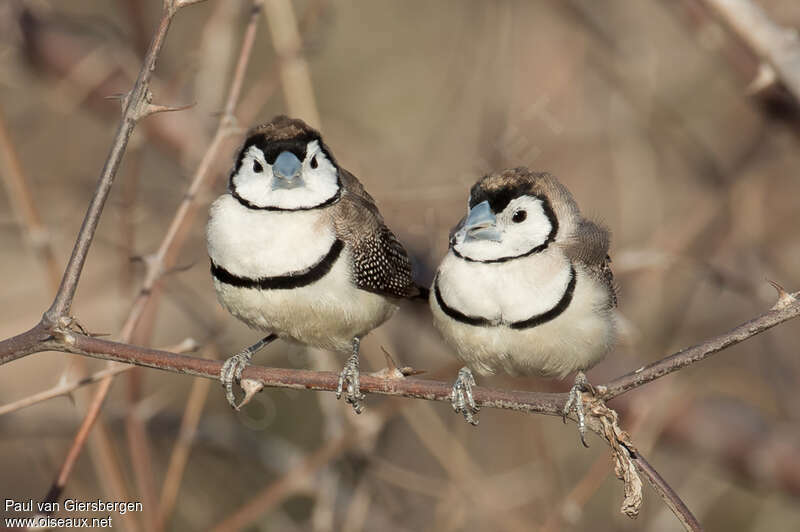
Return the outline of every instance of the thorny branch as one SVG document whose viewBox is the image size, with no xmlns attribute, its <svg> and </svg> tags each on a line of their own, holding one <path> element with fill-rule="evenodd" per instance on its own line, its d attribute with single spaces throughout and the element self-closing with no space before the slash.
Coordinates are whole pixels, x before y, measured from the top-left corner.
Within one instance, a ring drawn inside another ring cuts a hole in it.
<svg viewBox="0 0 800 532">
<path fill-rule="evenodd" d="M 54 336 L 44 335 L 41 330 L 37 336 L 36 329 L 0 343 L 0 365 L 36 351 L 48 350 L 65 352 L 213 379 L 217 379 L 222 365 L 220 361 L 198 358 L 96 338 L 69 330 Z M 597 387 L 598 397 L 604 400 L 612 398 L 699 361 L 783 322 L 800 315 L 800 293 L 790 294 L 780 290 L 780 299 L 772 309 L 724 334 L 665 358 L 642 369 Z M 504 390 L 475 387 L 474 396 L 480 406 L 560 416 L 567 394 Z M 450 383 L 405 377 L 398 373 L 362 375 L 361 385 L 363 392 L 439 401 L 449 401 Z M 323 391 L 336 391 L 338 374 L 329 372 L 251 366 L 244 370 L 243 379 L 265 386 Z M 696 522 L 693 517 L 685 519 L 686 507 L 654 472 L 652 468 L 635 452 L 631 452 L 631 460 L 663 497 L 671 502 L 670 506 L 689 530 L 693 530 L 686 523 Z M 598 419 L 590 417 L 588 425 L 593 430 L 602 434 L 603 429 Z"/>
<path fill-rule="evenodd" d="M 165 0 L 162 17 L 134 86 L 124 99 L 122 117 L 118 126 L 110 152 L 103 167 L 96 189 L 85 216 L 56 296 L 51 306 L 44 315 L 42 323 L 51 328 L 58 326 L 59 320 L 68 315 L 81 273 L 103 209 L 129 141 L 131 135 L 138 121 L 155 112 L 165 111 L 165 107 L 152 104 L 152 96 L 149 85 L 159 55 L 174 15 L 178 10 L 190 2 L 175 0 Z"/>
<path fill-rule="evenodd" d="M 39 323 L 28 331 L 0 343 L 0 365 L 36 352 L 59 351 L 213 379 L 217 379 L 221 368 L 220 362 L 96 338 L 77 330 L 69 313 L 78 282 L 104 206 L 131 135 L 138 121 L 151 114 L 180 108 L 153 104 L 149 86 L 150 79 L 173 17 L 180 8 L 202 0 L 165 0 L 163 14 L 134 86 L 124 99 L 122 116 L 109 153 L 54 301 Z M 779 289 L 780 299 L 771 310 L 725 334 L 679 352 L 597 388 L 600 401 L 607 400 L 706 358 L 800 314 L 799 294 L 789 294 Z M 439 401 L 449 401 L 450 383 L 406 377 L 398 372 L 362 376 L 361 387 L 363 392 Z M 475 387 L 475 401 L 481 406 L 555 415 L 560 415 L 567 395 L 504 390 Z M 330 391 L 336 391 L 338 377 L 335 373 L 251 366 L 244 371 L 244 380 L 265 386 Z M 677 496 L 637 452 L 628 448 L 629 458 L 656 488 L 687 529 L 699 529 L 697 523 Z M 69 455 L 78 453 L 92 425 L 84 423 Z M 54 489 L 62 489 L 75 458 L 66 460 Z M 97 393 L 89 409 L 91 419 L 100 410 L 105 393 Z M 590 418 L 589 427 L 602 435 L 602 426 L 598 418 Z M 232 92 L 234 102 L 242 86 L 238 71 Z M 152 270 L 148 282 L 153 283 L 160 277 L 161 271 Z M 111 382 L 110 373 L 104 378 L 105 390 Z M 158 258 L 164 262 L 165 251 L 160 249 Z M 232 105 L 227 105 L 226 118 L 232 110 Z M 130 322 L 136 324 L 135 309 Z M 175 236 L 172 228 L 168 235 Z M 221 125 L 220 131 L 228 130 Z"/>
<path fill-rule="evenodd" d="M 96 338 L 69 329 L 50 334 L 42 326 L 33 329 L 15 337 L 0 342 L 0 365 L 39 351 L 59 351 L 212 379 L 218 379 L 222 362 Z M 659 361 L 602 385 L 595 386 L 600 399 L 609 400 L 631 390 L 709 357 L 725 348 L 732 346 L 788 320 L 800 316 L 800 292 L 792 294 L 783 292 L 778 304 L 762 315 L 740 325 L 728 332 L 664 358 Z M 475 401 L 481 406 L 560 416 L 567 397 L 565 393 L 546 393 L 492 389 L 478 386 L 474 388 Z M 439 401 L 449 401 L 451 383 L 387 374 L 364 374 L 361 383 L 363 392 Z M 250 366 L 243 372 L 243 380 L 252 380 L 269 387 L 304 389 L 320 391 L 336 391 L 339 376 L 332 372 Z"/>
<path fill-rule="evenodd" d="M 234 129 L 233 111 L 240 94 L 245 71 L 250 58 L 255 36 L 255 30 L 261 4 L 260 0 L 254 0 L 250 21 L 246 30 L 225 108 L 215 135 L 196 171 L 188 191 L 178 208 L 158 251 L 147 259 L 148 268 L 144 284 L 134 302 L 120 333 L 121 340 L 125 342 L 131 341 L 146 312 L 148 305 L 153 306 L 158 294 L 158 282 L 166 270 L 173 265 L 179 249 L 185 240 L 187 230 L 197 209 L 196 197 L 203 184 L 209 179 L 213 162 L 224 142 Z M 68 477 L 74 462 L 71 457 L 76 457 L 86 441 L 81 435 L 88 434 L 101 410 L 95 405 L 101 405 L 108 393 L 113 380 L 113 373 L 102 379 L 91 400 L 90 406 L 83 420 L 63 468 L 67 474 L 60 474 L 57 486 L 50 492 L 56 495 L 61 491 L 57 487 L 62 486 Z M 129 436 L 133 435 L 138 439 L 131 447 L 138 475 L 137 480 L 140 484 L 149 482 L 151 475 L 143 473 L 149 470 L 150 459 L 146 453 L 144 427 L 133 417 L 129 426 Z M 172 17 L 179 8 L 189 3 L 176 3 L 168 1 L 165 5 L 164 18 L 159 26 L 159 32 L 168 28 L 164 21 L 167 17 Z M 162 106 L 156 106 L 151 103 L 149 89 L 145 94 L 145 106 L 141 113 L 152 114 L 169 110 Z M 157 527 L 159 523 L 151 521 L 150 526 Z M 132 96 L 126 96 L 126 106 Z M 143 68 L 148 68 L 147 59 Z M 154 42 L 159 41 L 158 34 Z M 147 489 L 148 494 L 154 490 Z"/>
<path fill-rule="evenodd" d="M 152 114 L 179 109 L 153 103 L 150 82 L 160 53 L 173 18 L 180 8 L 195 2 L 184 0 L 164 0 L 162 14 L 159 24 L 133 87 L 123 98 L 122 114 L 113 142 L 85 216 L 53 303 L 36 326 L 22 335 L 11 339 L 13 344 L 24 338 L 43 338 L 57 336 L 79 325 L 69 315 L 72 303 L 88 252 L 91 245 L 104 207 L 134 128 L 140 120 Z M 102 380 L 89 405 L 83 421 L 60 468 L 56 479 L 46 497 L 47 502 L 57 500 L 64 487 L 98 417 L 106 395 L 112 383 L 112 376 L 107 376 Z"/>
</svg>

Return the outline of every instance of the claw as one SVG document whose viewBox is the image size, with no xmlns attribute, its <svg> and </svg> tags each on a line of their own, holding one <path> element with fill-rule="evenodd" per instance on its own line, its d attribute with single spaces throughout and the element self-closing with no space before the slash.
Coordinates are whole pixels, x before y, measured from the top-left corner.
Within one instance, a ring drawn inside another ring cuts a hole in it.
<svg viewBox="0 0 800 532">
<path fill-rule="evenodd" d="M 234 381 L 240 381 L 244 368 L 248 366 L 252 357 L 252 353 L 244 351 L 232 356 L 226 360 L 220 374 L 220 379 L 226 390 L 226 399 L 233 408 L 238 411 L 243 404 L 236 404 L 236 399 L 233 390 L 233 385 Z"/>
<path fill-rule="evenodd" d="M 476 383 L 473 375 L 471 371 L 468 367 L 462 367 L 459 371 L 458 375 L 453 385 L 450 396 L 451 404 L 455 412 L 462 414 L 467 422 L 474 426 L 478 426 L 479 420 L 475 417 L 480 409 L 476 404 L 473 395 L 472 388 Z"/>
<path fill-rule="evenodd" d="M 569 393 L 568 399 L 562 412 L 563 420 L 566 424 L 567 415 L 573 410 L 575 411 L 578 419 L 578 425 L 581 442 L 587 449 L 589 446 L 585 438 L 586 432 L 585 413 L 583 405 L 583 401 L 582 392 L 588 391 L 594 394 L 594 390 L 583 372 L 580 370 L 576 376 L 574 384 Z"/>
<path fill-rule="evenodd" d="M 357 337 L 353 342 L 353 352 L 345 364 L 339 376 L 336 395 L 337 399 L 341 398 L 343 392 L 345 392 L 345 402 L 353 407 L 356 414 L 360 414 L 363 410 L 364 406 L 361 401 L 366 397 L 360 390 L 359 380 L 360 376 L 358 351 L 359 351 L 360 340 Z"/>
<path fill-rule="evenodd" d="M 278 336 L 274 335 L 269 335 L 251 346 L 227 359 L 224 364 L 220 372 L 220 380 L 226 391 L 226 399 L 233 408 L 238 411 L 243 405 L 247 403 L 255 392 L 247 390 L 245 399 L 237 405 L 233 387 L 234 381 L 241 382 L 243 370 L 249 365 L 253 355 L 262 348 L 274 340 Z"/>
</svg>

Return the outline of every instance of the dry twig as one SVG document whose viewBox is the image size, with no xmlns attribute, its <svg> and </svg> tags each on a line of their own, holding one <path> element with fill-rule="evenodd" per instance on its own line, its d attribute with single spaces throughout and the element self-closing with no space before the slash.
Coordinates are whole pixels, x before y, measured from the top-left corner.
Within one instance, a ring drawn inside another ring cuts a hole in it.
<svg viewBox="0 0 800 532">
<path fill-rule="evenodd" d="M 32 330 L 0 343 L 0 365 L 36 351 L 47 350 L 61 351 L 213 379 L 217 379 L 222 366 L 221 362 L 182 355 L 95 338 L 73 331 L 62 331 L 56 335 L 49 335 L 40 324 Z M 704 359 L 725 348 L 738 343 L 800 314 L 800 300 L 797 295 L 780 290 L 778 303 L 766 313 L 737 327 L 728 333 L 714 338 L 596 388 L 600 399 L 607 400 Z M 499 408 L 560 416 L 567 394 L 542 393 L 493 389 L 476 387 L 474 391 L 476 402 L 483 407 Z M 335 391 L 338 383 L 337 373 L 252 366 L 245 370 L 242 378 L 257 381 L 265 386 L 326 391 Z M 412 378 L 389 378 L 385 376 L 363 375 L 361 383 L 364 392 L 449 402 L 450 383 Z M 685 505 L 670 489 L 666 489 L 663 479 L 654 475 L 651 467 L 639 459 L 640 455 L 636 453 L 632 457 L 637 467 L 664 498 L 670 498 L 670 506 L 683 522 L 687 523 Z M 596 421 L 588 424 L 592 429 L 602 434 L 602 428 Z"/>
<path fill-rule="evenodd" d="M 133 130 L 139 120 L 156 112 L 179 109 L 151 103 L 150 79 L 172 19 L 179 9 L 199 0 L 165 0 L 163 15 L 136 82 L 123 101 L 123 113 L 113 144 L 87 212 L 55 299 L 39 323 L 28 331 L 0 343 L 0 365 L 34 353 L 49 350 L 77 354 L 214 379 L 218 378 L 222 363 L 93 337 L 80 330 L 70 313 L 73 297 L 106 200 Z M 769 311 L 727 333 L 685 350 L 598 387 L 598 399 L 604 401 L 694 363 L 800 314 L 800 304 L 796 296 L 781 291 L 779 303 Z M 209 171 L 214 156 L 208 155 L 200 164 L 186 200 L 179 208 L 159 250 L 148 262 L 148 272 L 143 289 L 133 307 L 121 335 L 124 341 L 130 340 L 160 278 L 173 260 L 185 237 L 186 228 L 196 207 L 194 197 Z M 490 389 L 477 387 L 473 395 L 480 406 L 556 415 L 560 415 L 567 395 Z M 628 479 L 631 474 L 623 462 L 627 458 L 648 478 L 688 529 L 696 529 L 696 522 L 682 502 L 651 467 L 617 433 L 611 438 L 596 416 L 589 427 L 599 433 L 604 434 L 621 458 L 620 474 Z M 388 378 L 384 375 L 364 375 L 361 380 L 362 391 L 430 400 L 449 401 L 450 383 L 412 378 Z M 269 386 L 329 391 L 336 390 L 338 377 L 335 373 L 256 367 L 245 369 L 244 378 Z M 57 499 L 99 412 L 112 380 L 109 374 L 102 382 L 47 499 Z M 241 87 L 255 29 L 253 21 L 248 27 L 226 109 L 209 152 L 216 153 L 223 140 L 233 129 L 231 118 Z M 350 436 L 344 436 L 312 455 L 303 468 L 307 472 L 324 463 L 348 445 Z M 274 503 L 277 492 L 286 489 L 279 486 L 265 497 Z M 286 49 L 295 54 L 300 45 L 295 38 Z M 281 1 L 270 1 L 270 7 L 285 5 Z M 629 456 L 625 457 L 621 449 L 628 449 Z"/>
<path fill-rule="evenodd" d="M 748 46 L 762 63 L 762 72 L 770 72 L 765 76 L 779 79 L 793 96 L 796 102 L 800 102 L 800 36 L 796 29 L 785 28 L 775 23 L 761 7 L 751 0 L 700 0 L 720 17 L 729 28 Z M 769 70 L 763 70 L 765 66 Z"/>
</svg>

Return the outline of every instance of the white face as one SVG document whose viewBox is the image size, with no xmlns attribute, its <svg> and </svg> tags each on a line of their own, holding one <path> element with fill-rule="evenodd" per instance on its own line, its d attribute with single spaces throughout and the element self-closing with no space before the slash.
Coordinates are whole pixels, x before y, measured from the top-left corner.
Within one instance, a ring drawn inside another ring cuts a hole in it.
<svg viewBox="0 0 800 532">
<path fill-rule="evenodd" d="M 231 177 L 231 191 L 254 207 L 282 210 L 299 210 L 313 208 L 333 198 L 339 190 L 338 171 L 336 167 L 321 148 L 318 140 L 312 140 L 306 145 L 305 156 L 302 161 L 289 151 L 282 151 L 270 165 L 267 161 L 264 152 L 255 145 L 249 147 L 242 158 L 238 171 Z"/>
<path fill-rule="evenodd" d="M 451 247 L 459 255 L 469 260 L 484 262 L 502 261 L 526 255 L 544 249 L 554 235 L 557 224 L 553 211 L 545 206 L 543 200 L 535 196 L 524 195 L 510 201 L 501 213 L 492 213 L 488 202 L 482 202 L 469 209 L 467 216 L 457 227 L 451 241 Z"/>
</svg>

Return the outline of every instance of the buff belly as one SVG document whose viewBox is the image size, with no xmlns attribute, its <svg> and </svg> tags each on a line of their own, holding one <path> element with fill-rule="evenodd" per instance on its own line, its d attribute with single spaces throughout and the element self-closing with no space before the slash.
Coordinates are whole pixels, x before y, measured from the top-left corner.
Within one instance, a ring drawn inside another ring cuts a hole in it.
<svg viewBox="0 0 800 532">
<path fill-rule="evenodd" d="M 613 311 L 607 308 L 607 293 L 599 285 L 597 281 L 578 268 L 578 277 L 573 300 L 567 309 L 553 320 L 531 328 L 517 330 L 504 325 L 489 326 L 471 325 L 456 320 L 445 314 L 432 295 L 430 302 L 434 324 L 442 334 L 447 343 L 453 347 L 461 359 L 475 372 L 485 375 L 503 371 L 511 375 L 537 375 L 563 377 L 572 371 L 588 369 L 601 360 L 613 345 L 615 337 L 615 324 Z"/>
<path fill-rule="evenodd" d="M 398 307 L 382 296 L 356 288 L 350 280 L 350 274 L 347 267 L 348 257 L 344 253 L 328 274 L 310 285 L 291 289 L 278 289 L 266 290 L 236 287 L 213 280 L 219 301 L 228 311 L 248 325 L 256 329 L 276 334 L 282 338 L 317 347 L 342 352 L 350 352 L 353 338 L 361 337 L 390 318 Z"/>
</svg>

